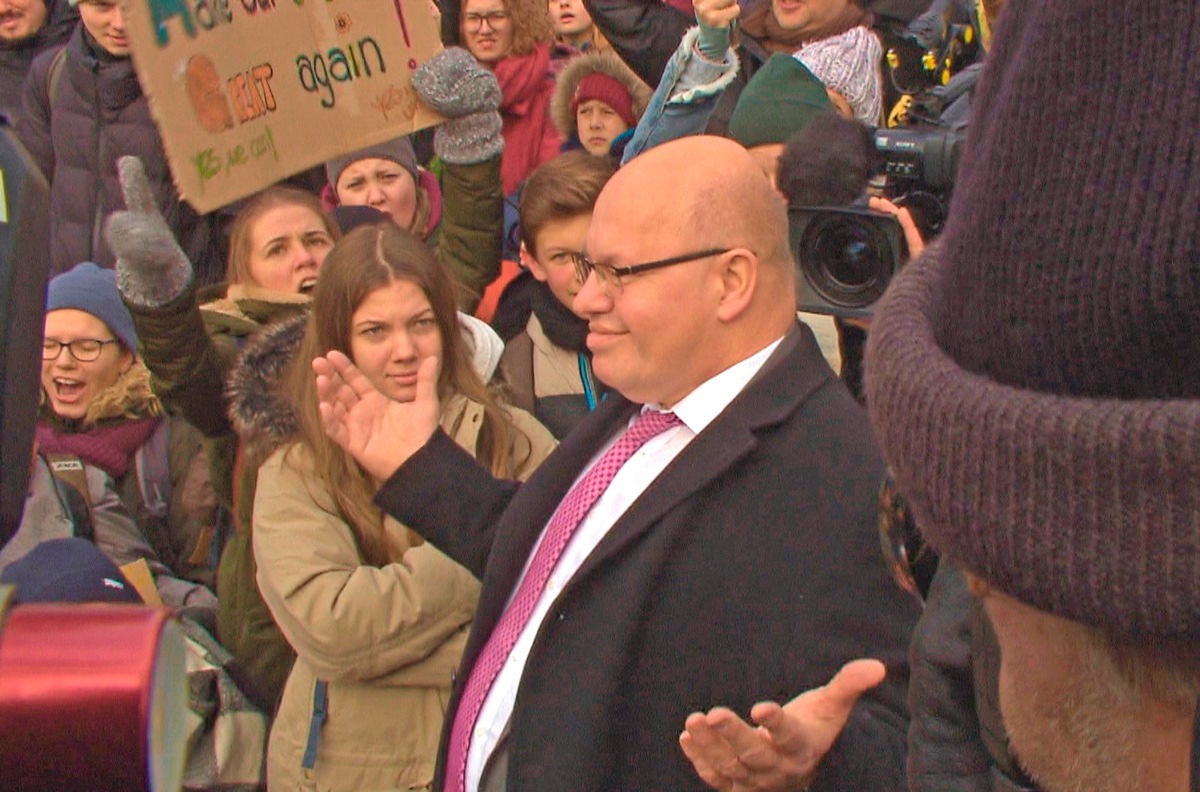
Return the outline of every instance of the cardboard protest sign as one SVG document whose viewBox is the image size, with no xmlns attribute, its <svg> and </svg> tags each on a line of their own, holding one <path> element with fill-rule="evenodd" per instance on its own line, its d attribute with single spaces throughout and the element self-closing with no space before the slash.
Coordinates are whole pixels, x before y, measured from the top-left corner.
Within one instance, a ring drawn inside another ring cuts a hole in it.
<svg viewBox="0 0 1200 792">
<path fill-rule="evenodd" d="M 442 118 L 419 102 L 411 86 L 410 74 L 441 46 L 427 0 L 124 0 L 135 67 L 161 135 L 178 191 L 200 212 L 211 211 L 315 164 L 438 122 Z"/>
</svg>

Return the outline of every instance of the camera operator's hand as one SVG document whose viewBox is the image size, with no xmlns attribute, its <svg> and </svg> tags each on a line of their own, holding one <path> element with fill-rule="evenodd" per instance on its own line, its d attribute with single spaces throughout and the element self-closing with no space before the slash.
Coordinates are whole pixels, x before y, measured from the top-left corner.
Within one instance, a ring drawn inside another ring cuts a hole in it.
<svg viewBox="0 0 1200 792">
<path fill-rule="evenodd" d="M 908 261 L 912 261 L 922 254 L 926 245 L 908 209 L 898 206 L 890 200 L 880 197 L 871 197 L 868 202 L 869 208 L 878 212 L 890 214 L 895 217 L 902 228 L 909 253 Z M 841 320 L 847 324 L 865 331 L 870 331 L 871 319 L 864 317 L 848 317 Z"/>
<path fill-rule="evenodd" d="M 904 233 L 909 253 L 909 261 L 916 260 L 923 252 L 926 245 L 908 209 L 898 206 L 888 199 L 880 197 L 870 197 L 869 202 L 869 209 L 895 216 Z"/>
</svg>

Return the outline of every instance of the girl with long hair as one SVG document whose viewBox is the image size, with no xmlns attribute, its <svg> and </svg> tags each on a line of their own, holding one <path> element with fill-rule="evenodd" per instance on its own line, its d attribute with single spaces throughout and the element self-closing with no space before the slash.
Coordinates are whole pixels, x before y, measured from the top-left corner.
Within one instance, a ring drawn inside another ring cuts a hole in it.
<svg viewBox="0 0 1200 792">
<path fill-rule="evenodd" d="M 418 367 L 431 356 L 437 360 L 442 429 L 499 477 L 526 478 L 555 445 L 551 435 L 528 414 L 499 402 L 474 368 L 457 323 L 452 285 L 434 253 L 416 237 L 390 223 L 352 231 L 329 255 L 327 272 L 318 283 L 300 347 L 283 384 L 294 436 L 260 467 L 254 506 L 254 551 L 263 599 L 298 656 L 283 692 L 268 750 L 268 774 L 272 789 L 296 789 L 305 778 L 322 790 L 412 788 L 431 783 L 444 710 L 478 596 L 478 583 L 470 573 L 381 511 L 371 501 L 378 484 L 322 431 L 310 361 L 335 349 L 347 354 L 384 394 L 401 401 L 414 399 Z"/>
</svg>

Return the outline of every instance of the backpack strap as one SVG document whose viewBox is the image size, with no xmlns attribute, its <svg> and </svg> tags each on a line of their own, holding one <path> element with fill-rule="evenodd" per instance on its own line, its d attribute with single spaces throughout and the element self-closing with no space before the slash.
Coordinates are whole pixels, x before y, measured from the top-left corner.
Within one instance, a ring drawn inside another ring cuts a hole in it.
<svg viewBox="0 0 1200 792">
<path fill-rule="evenodd" d="M 65 45 L 57 51 L 52 59 L 47 78 L 47 95 L 52 107 L 59 93 L 61 81 L 64 70 L 66 51 Z"/>
<path fill-rule="evenodd" d="M 148 439 L 135 453 L 135 464 L 139 488 L 144 506 L 148 515 L 155 519 L 165 519 L 168 515 L 172 491 L 172 484 L 169 467 L 169 419 L 163 416 Z"/>
<path fill-rule="evenodd" d="M 73 526 L 75 535 L 94 542 L 94 520 L 84 464 L 80 457 L 68 454 L 44 454 L 43 456 L 52 479 L 60 505 Z"/>
</svg>

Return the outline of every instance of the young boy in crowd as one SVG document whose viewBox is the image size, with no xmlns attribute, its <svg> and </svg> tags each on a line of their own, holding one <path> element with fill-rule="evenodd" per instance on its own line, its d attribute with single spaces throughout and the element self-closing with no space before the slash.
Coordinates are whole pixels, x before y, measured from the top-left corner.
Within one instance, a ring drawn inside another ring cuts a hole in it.
<svg viewBox="0 0 1200 792">
<path fill-rule="evenodd" d="M 507 342 L 500 365 L 512 390 L 513 404 L 533 413 L 559 440 L 605 395 L 606 387 L 595 378 L 586 344 L 587 322 L 571 310 L 573 300 L 581 285 L 576 275 L 575 257 L 583 252 L 595 201 L 616 168 L 607 157 L 594 157 L 581 150 L 564 154 L 539 167 L 529 178 L 522 192 L 519 211 L 522 242 L 519 256 L 526 271 L 507 290 L 497 311 L 496 327 Z"/>
<path fill-rule="evenodd" d="M 616 55 L 608 53 L 590 53 L 572 59 L 558 76 L 550 107 L 552 119 L 563 141 L 563 151 L 582 149 L 595 156 L 609 156 L 616 162 L 620 161 L 625 147 L 647 106 L 651 91 Z"/>
</svg>

